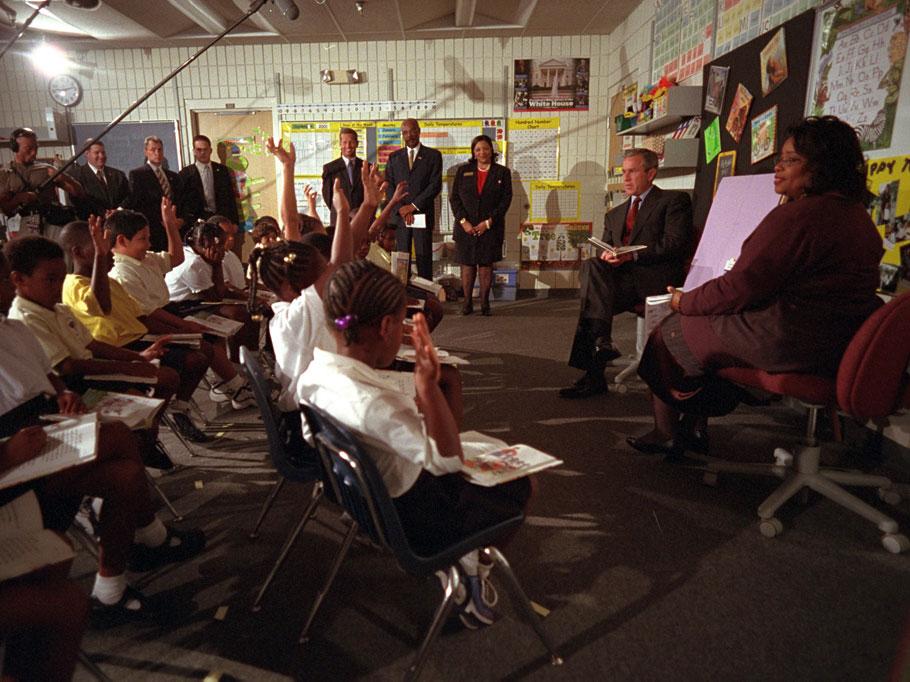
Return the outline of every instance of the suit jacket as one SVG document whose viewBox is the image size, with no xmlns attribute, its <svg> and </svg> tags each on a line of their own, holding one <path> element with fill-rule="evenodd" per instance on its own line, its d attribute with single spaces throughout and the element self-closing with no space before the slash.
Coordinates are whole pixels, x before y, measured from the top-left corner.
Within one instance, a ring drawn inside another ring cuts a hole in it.
<svg viewBox="0 0 910 682">
<path fill-rule="evenodd" d="M 680 285 L 684 279 L 685 263 L 693 252 L 692 207 L 690 196 L 684 192 L 663 190 L 653 185 L 650 191 L 640 205 L 629 243 L 647 245 L 647 249 L 637 253 L 639 258 L 620 267 L 634 278 L 640 290 L 664 293 L 667 285 Z M 632 202 L 630 198 L 606 214 L 603 236 L 603 240 L 612 245 L 621 245 L 626 216 Z"/>
<path fill-rule="evenodd" d="M 178 213 L 185 221 L 187 225 L 191 225 L 200 219 L 205 219 L 213 215 L 206 210 L 205 203 L 205 196 L 200 173 L 194 162 L 181 170 L 179 174 L 182 188 L 181 204 L 178 208 Z M 226 217 L 236 224 L 239 222 L 239 217 L 236 199 L 234 193 L 231 172 L 225 165 L 211 161 L 215 199 L 215 213 Z"/>
<path fill-rule="evenodd" d="M 322 180 L 323 178 L 322 195 L 326 205 L 330 207 L 330 225 L 334 226 L 336 221 L 336 213 L 333 207 L 332 200 L 334 181 L 336 177 L 341 178 L 341 187 L 349 201 L 352 213 L 362 204 L 364 196 L 361 174 L 363 159 L 355 156 L 353 174 L 354 178 L 353 186 L 348 176 L 344 159 L 340 157 L 323 166 Z"/>
<path fill-rule="evenodd" d="M 161 207 L 162 191 L 156 175 L 147 162 L 141 166 L 131 170 L 129 174 L 130 196 L 124 207 L 141 212 L 147 219 L 150 227 L 151 247 L 153 251 L 167 251 L 167 237 L 161 219 Z M 171 186 L 172 194 L 172 200 L 178 207 L 181 202 L 181 182 L 179 176 L 172 171 L 163 169 Z"/>
<path fill-rule="evenodd" d="M 391 200 L 397 184 L 402 181 L 408 181 L 408 192 L 401 205 L 414 204 L 419 212 L 426 215 L 427 229 L 432 230 L 435 226 L 435 200 L 441 191 L 442 183 L 442 156 L 439 151 L 421 144 L 412 168 L 408 169 L 408 151 L 407 146 L 395 151 L 389 156 L 386 167 L 386 178 L 388 182 L 387 197 Z M 396 210 L 389 222 L 398 226 L 404 226 L 404 221 Z"/>
<path fill-rule="evenodd" d="M 126 175 L 118 169 L 106 166 L 101 170 L 106 180 L 105 187 L 87 163 L 76 167 L 73 175 L 81 184 L 85 192 L 83 197 L 76 199 L 75 202 L 81 218 L 85 219 L 91 214 L 98 216 L 104 216 L 107 210 L 114 209 L 124 204 L 130 196 L 130 187 Z"/>
<path fill-rule="evenodd" d="M 450 195 L 450 203 L 454 217 L 454 240 L 475 239 L 463 230 L 459 221 L 465 218 L 474 225 L 488 218 L 492 218 L 490 233 L 501 248 L 505 232 L 505 217 L 512 201 L 512 190 L 511 171 L 506 167 L 497 163 L 491 164 L 488 176 L 485 182 L 482 193 L 478 194 L 477 187 L 476 165 L 470 162 L 461 165 L 457 170 Z"/>
</svg>

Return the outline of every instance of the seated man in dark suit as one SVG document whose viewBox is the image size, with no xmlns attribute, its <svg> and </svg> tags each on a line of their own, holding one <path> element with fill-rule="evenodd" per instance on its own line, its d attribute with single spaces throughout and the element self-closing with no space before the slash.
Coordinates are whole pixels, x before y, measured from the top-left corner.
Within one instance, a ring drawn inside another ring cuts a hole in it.
<svg viewBox="0 0 910 682">
<path fill-rule="evenodd" d="M 400 128 L 406 146 L 390 154 L 386 168 L 386 177 L 388 181 L 388 198 L 391 199 L 399 182 L 406 181 L 408 193 L 389 222 L 396 227 L 397 250 L 410 253 L 412 236 L 416 258 L 418 275 L 431 281 L 433 273 L 432 261 L 433 229 L 435 225 L 435 200 L 441 191 L 442 177 L 442 157 L 439 151 L 421 144 L 419 123 L 414 119 L 405 119 Z M 424 228 L 413 228 L 415 213 L 424 214 L 426 223 Z"/>
<path fill-rule="evenodd" d="M 178 213 L 184 220 L 186 225 L 193 225 L 198 220 L 206 220 L 214 215 L 226 216 L 236 226 L 239 222 L 238 209 L 233 187 L 233 182 L 230 170 L 225 165 L 211 160 L 212 148 L 210 139 L 204 135 L 196 135 L 193 140 L 193 151 L 195 162 L 183 168 L 179 174 L 182 190 L 181 203 L 178 207 Z M 235 240 L 235 251 L 238 255 L 243 242 L 242 231 Z"/>
<path fill-rule="evenodd" d="M 145 137 L 144 150 L 147 163 L 129 172 L 130 196 L 124 207 L 132 209 L 144 215 L 149 222 L 151 251 L 167 251 L 167 234 L 161 220 L 161 201 L 163 196 L 167 196 L 175 205 L 179 206 L 182 186 L 179 176 L 163 166 L 164 160 L 163 142 L 156 136 Z"/>
<path fill-rule="evenodd" d="M 685 192 L 665 191 L 652 184 L 657 173 L 658 159 L 655 153 L 646 149 L 632 149 L 625 152 L 622 166 L 624 191 L 630 199 L 606 214 L 603 241 L 615 246 L 641 244 L 647 249 L 614 257 L 605 251 L 598 256 L 584 261 L 580 274 L 581 310 L 568 365 L 586 372 L 573 386 L 560 390 L 560 396 L 567 398 L 586 398 L 607 391 L 603 373 L 606 363 L 622 355 L 613 344 L 611 335 L 613 314 L 632 310 L 648 296 L 667 293 L 667 286 L 682 284 L 685 262 L 692 249 L 692 217 L 691 200 Z"/>
<path fill-rule="evenodd" d="M 326 206 L 331 207 L 330 224 L 334 228 L 336 216 L 332 200 L 334 182 L 336 177 L 341 180 L 341 187 L 349 202 L 352 214 L 354 214 L 363 202 L 364 194 L 361 176 L 361 168 L 364 160 L 356 157 L 356 153 L 358 145 L 358 136 L 356 130 L 341 127 L 339 138 L 341 151 L 341 157 L 323 165 L 322 181 L 322 195 Z"/>
<path fill-rule="evenodd" d="M 85 193 L 76 203 L 81 217 L 85 219 L 92 214 L 102 218 L 108 210 L 115 209 L 123 204 L 129 196 L 130 190 L 126 175 L 120 170 L 106 165 L 106 151 L 102 141 L 93 141 L 85 155 L 87 163 L 76 167 L 74 175 L 81 184 Z"/>
</svg>

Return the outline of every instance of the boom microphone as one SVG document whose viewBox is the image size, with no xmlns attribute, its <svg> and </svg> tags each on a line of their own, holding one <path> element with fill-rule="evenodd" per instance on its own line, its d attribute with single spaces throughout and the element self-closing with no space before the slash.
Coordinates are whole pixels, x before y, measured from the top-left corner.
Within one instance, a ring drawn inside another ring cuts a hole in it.
<svg viewBox="0 0 910 682">
<path fill-rule="evenodd" d="M 299 16 L 299 9 L 294 1 L 295 0 L 272 0 L 273 2 L 287 19 L 292 20 L 296 20 Z"/>
</svg>

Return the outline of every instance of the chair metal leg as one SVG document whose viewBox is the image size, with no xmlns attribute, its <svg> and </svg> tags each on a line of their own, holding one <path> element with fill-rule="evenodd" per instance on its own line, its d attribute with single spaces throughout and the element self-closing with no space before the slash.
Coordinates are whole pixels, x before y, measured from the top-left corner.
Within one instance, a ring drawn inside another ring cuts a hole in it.
<svg viewBox="0 0 910 682">
<path fill-rule="evenodd" d="M 551 664 L 555 666 L 563 665 L 563 660 L 558 654 L 555 646 L 547 633 L 542 626 L 539 616 L 535 613 L 526 594 L 517 579 L 504 555 L 496 548 L 491 546 L 482 550 L 500 566 L 512 590 L 517 597 L 518 606 L 524 619 L 533 629 L 550 654 Z"/>
<path fill-rule="evenodd" d="M 176 425 L 168 414 L 162 414 L 161 422 L 166 425 L 171 432 L 175 435 L 189 454 L 191 458 L 195 456 L 195 452 L 180 432 Z"/>
<path fill-rule="evenodd" d="M 313 514 L 322 496 L 323 488 L 321 481 L 317 481 L 314 485 L 311 494 L 311 499 L 299 521 L 284 544 L 269 574 L 258 592 L 251 609 L 255 612 L 261 609 L 261 602 L 266 592 L 278 571 L 283 564 L 302 530 Z M 277 494 L 278 485 L 272 493 Z"/>
<path fill-rule="evenodd" d="M 449 568 L 444 593 L 443 599 L 437 608 L 430 626 L 418 650 L 413 663 L 407 672 L 405 680 L 417 680 L 423 668 L 430 646 L 435 640 L 442 626 L 446 621 L 454 605 L 454 598 L 459 585 L 460 579 L 457 567 L 454 565 Z"/>
<path fill-rule="evenodd" d="M 77 655 L 78 662 L 89 671 L 90 674 L 99 682 L 112 682 L 111 678 L 106 675 L 89 657 L 84 650 L 80 649 Z"/>
<path fill-rule="evenodd" d="M 357 523 L 353 522 L 346 535 L 331 567 L 325 584 L 316 597 L 301 632 L 299 639 L 299 643 L 305 643 L 308 639 L 308 632 L 311 625 L 322 602 L 330 590 L 340 567 L 347 554 L 358 531 L 359 527 Z"/>
<path fill-rule="evenodd" d="M 261 509 L 253 530 L 249 534 L 249 539 L 256 539 L 260 528 L 263 522 L 265 517 L 270 510 L 277 496 L 283 487 L 286 481 L 285 477 L 280 477 L 271 490 Z"/>
<path fill-rule="evenodd" d="M 184 517 L 179 514 L 167 496 L 146 468 L 145 473 L 148 480 L 164 503 L 172 514 L 175 521 L 181 521 Z"/>
</svg>

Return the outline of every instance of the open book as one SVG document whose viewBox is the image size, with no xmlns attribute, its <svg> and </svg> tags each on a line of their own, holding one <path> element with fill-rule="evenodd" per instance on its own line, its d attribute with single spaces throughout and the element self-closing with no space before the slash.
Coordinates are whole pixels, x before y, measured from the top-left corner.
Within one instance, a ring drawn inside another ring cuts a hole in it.
<svg viewBox="0 0 910 682">
<path fill-rule="evenodd" d="M 408 283 L 410 285 L 427 292 L 433 295 L 441 301 L 445 300 L 444 288 L 440 285 L 430 280 L 414 275 L 412 275 Z"/>
<path fill-rule="evenodd" d="M 208 331 L 206 333 L 221 337 L 228 338 L 234 335 L 243 327 L 243 323 L 215 314 L 204 317 L 193 315 L 185 318 L 206 327 Z"/>
<path fill-rule="evenodd" d="M 146 342 L 153 343 L 163 337 L 170 337 L 166 345 L 174 345 L 183 346 L 195 349 L 201 348 L 202 337 L 202 333 L 176 333 L 174 334 L 147 334 L 140 339 Z"/>
<path fill-rule="evenodd" d="M 464 458 L 462 472 L 471 482 L 481 486 L 490 487 L 532 474 L 542 470 L 562 464 L 561 460 L 527 445 L 520 444 L 511 446 L 500 440 L 475 431 L 460 434 Z"/>
<path fill-rule="evenodd" d="M 132 430 L 145 429 L 151 428 L 159 411 L 164 403 L 163 399 L 113 392 L 109 392 L 96 389 L 89 389 L 82 397 L 83 403 L 93 412 L 97 413 L 103 422 L 117 421 L 122 422 Z"/>
<path fill-rule="evenodd" d="M 34 491 L 29 491 L 0 508 L 0 582 L 26 574 L 46 566 L 69 560 L 75 555 L 68 543 L 51 530 L 44 529 L 40 507 Z"/>
<path fill-rule="evenodd" d="M 99 420 L 97 413 L 89 413 L 85 415 L 80 415 L 43 428 L 48 437 L 45 446 L 37 456 L 5 472 L 0 478 L 0 490 L 94 460 L 97 455 L 97 447 Z"/>
<path fill-rule="evenodd" d="M 588 237 L 588 241 L 597 247 L 613 255 L 614 257 L 647 249 L 647 245 L 614 246 L 607 243 L 596 237 L 592 236 Z"/>
<path fill-rule="evenodd" d="M 86 381 L 128 383 L 141 384 L 150 386 L 157 384 L 157 376 L 150 377 L 118 373 L 100 373 L 98 374 L 87 374 L 83 376 Z"/>
</svg>

